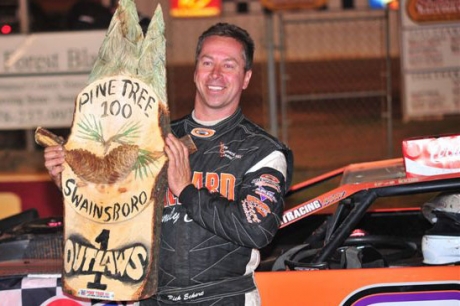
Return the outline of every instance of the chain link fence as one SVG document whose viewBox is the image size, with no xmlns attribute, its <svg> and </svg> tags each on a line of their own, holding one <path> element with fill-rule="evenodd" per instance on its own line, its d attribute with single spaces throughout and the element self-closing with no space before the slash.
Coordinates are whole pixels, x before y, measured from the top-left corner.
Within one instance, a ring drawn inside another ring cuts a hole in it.
<svg viewBox="0 0 460 306">
<path fill-rule="evenodd" d="M 323 11 L 310 15 L 290 13 L 279 14 L 281 113 L 282 117 L 281 123 L 283 139 L 293 148 L 296 159 L 296 171 L 298 176 L 307 176 L 353 163 L 388 158 L 392 151 L 391 110 L 391 63 L 389 51 L 389 35 L 388 16 L 385 11 L 343 11 L 339 13 L 331 11 Z"/>
</svg>

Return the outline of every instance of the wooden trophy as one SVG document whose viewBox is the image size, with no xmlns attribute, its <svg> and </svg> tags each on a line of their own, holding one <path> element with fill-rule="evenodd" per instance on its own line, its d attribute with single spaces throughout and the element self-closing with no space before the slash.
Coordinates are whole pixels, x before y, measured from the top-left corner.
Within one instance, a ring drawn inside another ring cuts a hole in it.
<svg viewBox="0 0 460 306">
<path fill-rule="evenodd" d="M 167 157 L 164 152 L 164 139 L 169 130 L 169 111 L 167 105 L 164 24 L 161 7 L 158 5 L 145 36 L 140 26 L 134 0 L 121 0 L 112 20 L 89 79 L 89 85 L 80 92 L 75 101 L 75 110 L 69 138 L 63 143 L 66 154 L 62 179 L 62 190 L 64 202 L 64 230 L 63 287 L 64 291 L 77 297 L 119 301 L 129 301 L 147 298 L 156 293 L 160 228 L 163 206 L 167 185 Z M 39 127 L 36 132 L 36 141 L 44 145 L 55 144 L 60 141 Z"/>
</svg>

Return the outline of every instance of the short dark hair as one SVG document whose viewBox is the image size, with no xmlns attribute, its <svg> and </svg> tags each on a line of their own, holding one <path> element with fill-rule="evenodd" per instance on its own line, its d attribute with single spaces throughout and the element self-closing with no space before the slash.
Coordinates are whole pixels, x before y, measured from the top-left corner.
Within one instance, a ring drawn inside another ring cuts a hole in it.
<svg viewBox="0 0 460 306">
<path fill-rule="evenodd" d="M 197 63 L 200 54 L 202 50 L 203 43 L 206 38 L 212 36 L 216 36 L 229 37 L 234 39 L 241 43 L 243 47 L 244 51 L 243 56 L 245 60 L 245 71 L 251 70 L 253 65 L 254 50 L 255 48 L 254 42 L 249 33 L 245 30 L 235 25 L 227 23 L 217 23 L 202 33 L 198 40 L 196 49 L 195 62 Z"/>
</svg>

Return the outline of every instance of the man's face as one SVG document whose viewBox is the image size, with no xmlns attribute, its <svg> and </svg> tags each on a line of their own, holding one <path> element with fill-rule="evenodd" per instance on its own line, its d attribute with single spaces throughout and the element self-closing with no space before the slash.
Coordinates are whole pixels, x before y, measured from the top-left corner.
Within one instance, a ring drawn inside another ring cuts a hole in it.
<svg viewBox="0 0 460 306">
<path fill-rule="evenodd" d="M 243 46 L 233 38 L 216 36 L 209 36 L 203 43 L 202 50 L 198 57 L 194 75 L 194 80 L 197 90 L 195 102 L 195 111 L 198 116 L 202 116 L 201 120 L 216 120 L 232 114 L 238 107 L 242 90 L 246 89 L 249 83 L 251 77 L 252 71 L 244 72 L 245 60 L 243 56 Z M 207 116 L 204 119 L 203 115 Z"/>
</svg>

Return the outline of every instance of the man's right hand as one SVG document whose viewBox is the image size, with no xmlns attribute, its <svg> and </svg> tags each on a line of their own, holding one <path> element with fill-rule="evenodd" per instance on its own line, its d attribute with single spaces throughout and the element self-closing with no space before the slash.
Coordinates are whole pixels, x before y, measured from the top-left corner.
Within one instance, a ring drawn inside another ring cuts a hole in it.
<svg viewBox="0 0 460 306">
<path fill-rule="evenodd" d="M 46 147 L 44 151 L 45 166 L 49 174 L 58 187 L 61 188 L 61 174 L 64 169 L 63 164 L 65 160 L 65 151 L 64 146 L 58 145 L 54 146 Z"/>
</svg>

